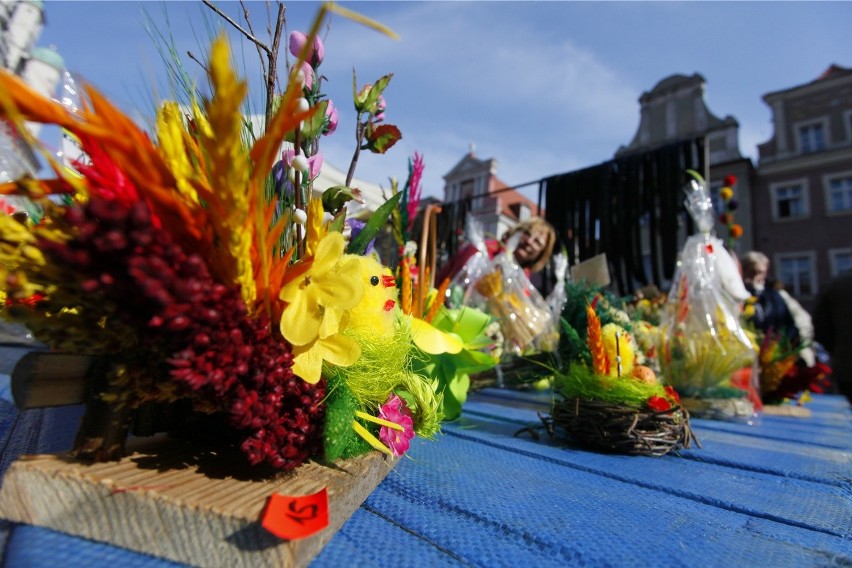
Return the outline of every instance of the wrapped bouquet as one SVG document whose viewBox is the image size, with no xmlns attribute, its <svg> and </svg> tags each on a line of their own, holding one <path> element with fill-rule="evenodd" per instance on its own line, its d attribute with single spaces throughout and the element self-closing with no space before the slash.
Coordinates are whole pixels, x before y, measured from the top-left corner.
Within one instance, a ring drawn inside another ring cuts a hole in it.
<svg viewBox="0 0 852 568">
<path fill-rule="evenodd" d="M 663 312 L 660 325 L 659 365 L 666 379 L 678 392 L 694 415 L 703 417 L 751 419 L 760 402 L 754 369 L 757 359 L 756 354 L 739 318 L 740 304 L 749 297 L 733 259 L 720 240 L 712 235 L 714 217 L 712 204 L 702 178 L 693 172 L 694 178 L 687 186 L 686 206 L 696 223 L 699 232 L 689 237 L 684 245 Z"/>
</svg>

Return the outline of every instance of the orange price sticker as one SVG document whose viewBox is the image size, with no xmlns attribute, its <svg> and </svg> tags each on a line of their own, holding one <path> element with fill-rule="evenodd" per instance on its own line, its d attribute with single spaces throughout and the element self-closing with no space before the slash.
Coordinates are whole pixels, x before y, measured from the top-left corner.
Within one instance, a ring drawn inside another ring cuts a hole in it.
<svg viewBox="0 0 852 568">
<path fill-rule="evenodd" d="M 329 522 L 327 489 L 323 489 L 315 494 L 303 496 L 289 496 L 275 493 L 271 495 L 261 516 L 261 524 L 268 531 L 282 539 L 291 540 L 299 539 L 308 537 L 327 527 Z"/>
</svg>

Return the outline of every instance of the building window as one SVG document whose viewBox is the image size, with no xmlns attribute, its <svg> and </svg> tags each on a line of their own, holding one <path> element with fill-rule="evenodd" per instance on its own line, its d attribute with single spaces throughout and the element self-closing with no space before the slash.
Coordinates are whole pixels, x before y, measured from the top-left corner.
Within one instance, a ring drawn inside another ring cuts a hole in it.
<svg viewBox="0 0 852 568">
<path fill-rule="evenodd" d="M 852 110 L 850 110 L 845 112 L 846 125 L 847 131 L 847 140 L 852 144 Z"/>
<path fill-rule="evenodd" d="M 801 153 L 809 153 L 824 150 L 826 146 L 825 139 L 824 127 L 822 123 L 816 123 L 799 127 L 799 145 Z"/>
<path fill-rule="evenodd" d="M 852 212 L 852 174 L 845 174 L 840 176 L 828 178 L 826 181 L 828 193 L 828 197 L 827 202 L 830 213 L 845 212 Z"/>
<path fill-rule="evenodd" d="M 474 194 L 474 185 L 475 183 L 473 179 L 469 179 L 461 182 L 460 191 L 460 198 L 465 199 L 472 198 Z"/>
<path fill-rule="evenodd" d="M 852 248 L 844 248 L 840 249 L 829 249 L 829 258 L 831 270 L 831 276 L 834 277 L 844 273 L 852 272 Z"/>
<path fill-rule="evenodd" d="M 846 132 L 849 136 L 849 142 L 852 142 L 852 110 L 846 110 L 846 128 L 847 128 Z"/>
<path fill-rule="evenodd" d="M 812 296 L 816 293 L 814 278 L 815 276 L 813 267 L 814 265 L 812 254 L 802 253 L 778 255 L 778 277 L 789 293 L 795 297 L 802 296 Z"/>
<path fill-rule="evenodd" d="M 802 218 L 808 215 L 807 193 L 804 182 L 787 183 L 770 187 L 773 198 L 773 218 L 777 220 Z"/>
</svg>

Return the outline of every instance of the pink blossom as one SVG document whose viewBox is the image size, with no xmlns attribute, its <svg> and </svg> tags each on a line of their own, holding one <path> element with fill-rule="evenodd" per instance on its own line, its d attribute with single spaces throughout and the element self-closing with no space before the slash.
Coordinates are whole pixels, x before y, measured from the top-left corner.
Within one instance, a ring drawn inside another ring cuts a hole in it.
<svg viewBox="0 0 852 568">
<path fill-rule="evenodd" d="M 396 423 L 404 429 L 402 431 L 384 426 L 380 427 L 379 437 L 382 442 L 388 446 L 395 457 L 403 455 L 410 448 L 410 441 L 415 435 L 413 427 L 413 419 L 411 411 L 402 399 L 397 395 L 392 394 L 384 405 L 380 408 L 379 417 L 390 422 Z"/>
<path fill-rule="evenodd" d="M 314 72 L 312 68 L 308 62 L 303 62 L 299 68 L 304 76 L 304 87 L 307 91 L 311 91 L 313 86 L 314 76 Z"/>
<path fill-rule="evenodd" d="M 323 156 L 321 152 L 317 152 L 315 155 L 307 158 L 308 165 L 308 169 L 310 173 L 310 179 L 315 179 L 319 174 L 323 164 Z M 292 167 L 295 156 L 295 151 L 292 149 L 285 149 L 282 153 L 282 161 L 290 167 Z"/>
<path fill-rule="evenodd" d="M 338 123 L 338 112 L 332 101 L 328 99 L 328 104 L 326 110 L 326 114 L 328 121 L 325 131 L 323 133 L 327 135 L 332 133 L 336 130 Z"/>
<path fill-rule="evenodd" d="M 383 96 L 384 95 L 380 95 L 377 102 L 376 107 L 376 112 L 373 119 L 377 122 L 379 122 L 383 120 L 385 116 L 386 102 Z"/>
<path fill-rule="evenodd" d="M 324 57 L 324 46 L 322 41 L 317 35 L 314 40 L 313 47 L 306 56 L 306 61 L 314 68 L 319 66 Z M 289 41 L 289 48 L 290 52 L 293 56 L 298 57 L 308 38 L 303 32 L 295 31 L 290 34 Z"/>
</svg>

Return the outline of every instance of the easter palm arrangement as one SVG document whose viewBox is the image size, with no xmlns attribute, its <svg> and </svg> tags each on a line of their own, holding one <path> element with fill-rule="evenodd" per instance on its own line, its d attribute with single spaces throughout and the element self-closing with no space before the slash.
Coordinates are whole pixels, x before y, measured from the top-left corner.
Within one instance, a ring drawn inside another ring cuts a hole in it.
<svg viewBox="0 0 852 568">
<path fill-rule="evenodd" d="M 39 96 L 13 75 L 0 74 L 0 115 L 15 124 L 32 121 L 58 125 L 79 138 L 88 163 L 75 163 L 79 176 L 71 174 L 43 151 L 57 177 L 41 180 L 25 178 L 0 186 L 1 194 L 28 196 L 45 208 L 39 223 L 0 216 L 0 253 L 6 305 L 2 317 L 24 324 L 53 351 L 88 357 L 94 391 L 74 450 L 75 456 L 100 462 L 122 456 L 126 436 L 141 412 L 157 405 L 179 405 L 181 414 L 208 417 L 223 425 L 246 462 L 262 471 L 292 471 L 309 459 L 332 460 L 378 450 L 391 456 L 403 455 L 415 434 L 431 438 L 439 429 L 441 400 L 434 377 L 415 371 L 412 325 L 399 308 L 397 281 L 391 271 L 363 253 L 400 198 L 385 203 L 355 238 L 345 240 L 346 200 L 358 195 L 344 187 L 333 188 L 321 199 L 311 194 L 320 163 L 318 138 L 333 131 L 337 120 L 332 103 L 321 94 L 317 69 L 324 52 L 317 34 L 326 6 L 309 34 L 291 33 L 290 49 L 295 58 L 283 94 L 272 96 L 262 133 L 248 132 L 242 111 L 249 87 L 232 69 L 229 45 L 221 36 L 212 43 L 205 67 L 210 87 L 208 96 L 190 96 L 190 105 L 167 102 L 159 107 L 153 139 L 90 85 L 77 113 Z M 389 75 L 355 94 L 359 114 L 359 149 L 383 153 L 401 136 L 398 129 L 376 125 Z M 51 194 L 74 195 L 71 207 L 44 198 Z M 352 16 L 378 29 L 380 25 Z"/>
<path fill-rule="evenodd" d="M 29 353 L 14 369 L 12 391 L 21 409 L 85 402 L 85 412 L 71 455 L 13 465 L 5 477 L 0 506 L 30 501 L 12 493 L 62 490 L 67 479 L 83 489 L 87 510 L 106 512 L 71 526 L 75 514 L 23 510 L 14 518 L 192 564 L 238 565 L 248 558 L 233 535 L 265 543 L 269 532 L 284 540 L 257 552 L 267 565 L 307 564 L 418 437 L 434 438 L 442 420 L 459 416 L 469 385 L 468 374 L 493 366 L 484 332 L 491 318 L 473 310 L 445 310 L 445 288 L 434 290 L 434 238 L 429 256 L 416 250 L 394 271 L 365 253 L 388 221 L 406 243 L 416 214 L 424 161 L 416 154 L 406 183 L 364 222 L 353 223 L 346 203 L 359 199 L 359 190 L 349 187 L 360 152 L 385 153 L 402 137 L 398 128 L 384 123 L 389 74 L 352 92 L 357 115 L 356 148 L 345 184 L 317 194 L 312 186 L 322 166 L 320 140 L 337 129 L 337 111 L 322 91 L 324 46 L 316 34 L 330 9 L 388 34 L 382 26 L 336 5 L 326 4 L 308 33 L 291 32 L 288 49 L 295 59 L 278 94 L 275 65 L 283 18 L 281 5 L 271 48 L 264 46 L 267 96 L 262 126 L 247 119 L 248 83 L 235 72 L 225 36 L 214 39 L 202 65 L 209 85 L 206 93 L 185 82 L 184 103 L 161 103 L 150 136 L 93 87 L 85 84 L 78 109 L 41 97 L 13 75 L 0 71 L 0 116 L 26 135 L 25 120 L 56 125 L 80 141 L 81 159 L 65 165 L 41 149 L 55 176 L 46 180 L 26 177 L 0 185 L 0 195 L 25 196 L 44 210 L 39 220 L 0 215 L 0 277 L 4 319 L 25 325 L 50 351 Z M 138 509 L 121 500 L 103 498 L 102 484 L 141 497 Z M 135 535 L 100 522 L 113 516 L 134 518 Z M 219 540 L 192 550 L 181 536 L 201 534 Z M 196 488 L 186 500 L 181 484 L 163 484 L 160 476 L 181 477 Z M 44 476 L 41 467 L 62 469 L 65 474 Z M 179 525 L 162 528 L 163 519 L 180 519 Z M 170 440 L 151 434 L 174 433 Z"/>
</svg>

